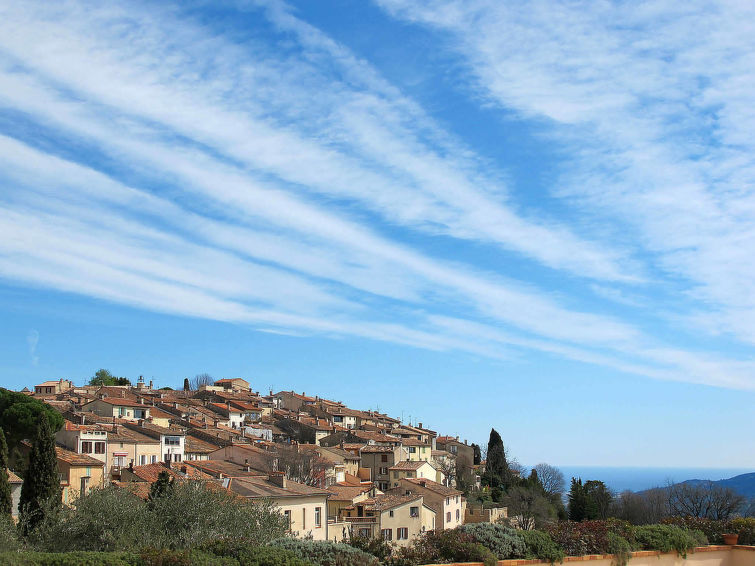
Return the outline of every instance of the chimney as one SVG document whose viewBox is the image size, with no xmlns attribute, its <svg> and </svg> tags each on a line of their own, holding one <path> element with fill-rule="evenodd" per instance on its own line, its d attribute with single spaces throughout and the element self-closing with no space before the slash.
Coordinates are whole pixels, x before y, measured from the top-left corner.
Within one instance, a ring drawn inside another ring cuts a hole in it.
<svg viewBox="0 0 755 566">
<path fill-rule="evenodd" d="M 149 382 L 149 389 L 152 389 L 153 387 L 153 382 L 151 379 Z"/>
<path fill-rule="evenodd" d="M 423 427 L 423 423 L 421 422 L 418 423 L 418 428 L 422 429 Z"/>
<path fill-rule="evenodd" d="M 81 423 L 82 425 L 86 424 L 86 417 L 83 413 L 81 416 Z"/>
<path fill-rule="evenodd" d="M 269 481 L 275 485 L 284 489 L 288 488 L 287 487 L 287 481 L 284 472 L 275 472 L 269 475 Z"/>
<path fill-rule="evenodd" d="M 455 438 L 455 439 L 458 443 L 459 440 L 459 438 L 458 434 Z"/>
<path fill-rule="evenodd" d="M 227 401 L 226 406 L 229 411 L 230 411 L 231 407 L 230 401 Z"/>
</svg>

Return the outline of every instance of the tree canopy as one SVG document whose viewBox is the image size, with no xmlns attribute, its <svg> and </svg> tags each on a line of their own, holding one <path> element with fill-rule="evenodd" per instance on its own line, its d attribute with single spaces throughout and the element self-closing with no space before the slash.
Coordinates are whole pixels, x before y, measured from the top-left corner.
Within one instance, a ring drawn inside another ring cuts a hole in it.
<svg viewBox="0 0 755 566">
<path fill-rule="evenodd" d="M 46 515 L 61 504 L 61 491 L 55 446 L 55 437 L 44 414 L 40 414 L 35 437 L 33 441 L 29 458 L 29 464 L 22 488 L 20 500 L 21 520 L 24 530 L 27 532 L 43 521 Z"/>
<path fill-rule="evenodd" d="M 8 445 L 11 449 L 18 446 L 21 440 L 34 438 L 40 415 L 44 414 L 53 433 L 61 428 L 64 420 L 61 414 L 50 406 L 39 400 L 24 394 L 0 388 L 0 427 L 4 431 Z"/>
<path fill-rule="evenodd" d="M 568 516 L 570 520 L 576 521 L 602 519 L 606 519 L 609 515 L 610 507 L 613 500 L 613 495 L 606 485 L 602 481 L 594 480 L 588 480 L 583 484 L 581 479 L 572 478 L 571 487 L 568 497 Z"/>
<path fill-rule="evenodd" d="M 0 520 L 10 516 L 12 512 L 12 502 L 11 489 L 7 472 L 8 464 L 8 451 L 4 433 L 0 427 Z"/>
<path fill-rule="evenodd" d="M 130 386 L 131 382 L 127 377 L 116 377 L 111 372 L 106 369 L 99 369 L 89 381 L 89 385 L 100 386 Z"/>
</svg>

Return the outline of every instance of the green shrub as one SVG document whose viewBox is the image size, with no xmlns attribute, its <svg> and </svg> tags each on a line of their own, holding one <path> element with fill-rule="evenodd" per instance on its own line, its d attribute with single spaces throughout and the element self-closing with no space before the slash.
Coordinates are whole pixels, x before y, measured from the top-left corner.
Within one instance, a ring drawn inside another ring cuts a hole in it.
<svg viewBox="0 0 755 566">
<path fill-rule="evenodd" d="M 613 534 L 626 540 L 632 549 L 639 548 L 634 537 L 634 527 L 628 522 L 616 519 L 601 520 L 576 522 L 570 521 L 562 521 L 558 523 L 547 525 L 545 529 L 556 543 L 563 549 L 568 556 L 576 556 L 592 554 L 611 554 L 609 534 Z"/>
<path fill-rule="evenodd" d="M 71 552 L 61 553 L 22 552 L 24 553 L 0 553 L 0 566 L 141 566 L 141 561 L 136 555 L 127 553 Z"/>
<path fill-rule="evenodd" d="M 664 524 L 660 525 L 649 525 L 639 526 L 635 528 L 635 539 L 643 550 L 657 550 L 663 552 L 675 551 L 681 556 L 686 558 L 686 554 L 688 550 L 703 544 L 707 544 L 704 534 L 700 531 L 692 531 L 675 525 Z"/>
<path fill-rule="evenodd" d="M 609 532 L 607 536 L 608 542 L 607 552 L 613 555 L 612 566 L 625 566 L 631 557 L 632 548 L 629 542 L 625 538 L 614 532 Z"/>
<path fill-rule="evenodd" d="M 188 549 L 216 539 L 240 540 L 261 546 L 285 534 L 286 520 L 272 504 L 241 502 L 231 493 L 209 487 L 201 482 L 176 483 L 166 494 L 147 503 L 124 488 L 111 487 L 96 489 L 76 500 L 73 507 L 60 507 L 45 514 L 45 518 L 28 537 L 28 544 L 37 551 L 137 551 L 144 547 L 155 548 Z"/>
<path fill-rule="evenodd" d="M 9 517 L 0 517 L 0 553 L 20 550 L 22 545 L 20 540 L 19 540 L 17 528 Z"/>
<path fill-rule="evenodd" d="M 221 557 L 233 558 L 241 566 L 313 566 L 311 562 L 306 561 L 300 558 L 292 551 L 270 546 L 259 546 L 237 541 L 220 540 L 201 546 L 199 550 Z"/>
<path fill-rule="evenodd" d="M 462 532 L 471 536 L 474 542 L 481 544 L 487 548 L 500 559 L 524 558 L 527 551 L 525 542 L 519 533 L 521 532 L 498 524 L 488 523 L 465 524 L 458 528 Z"/>
<path fill-rule="evenodd" d="M 380 566 L 377 558 L 347 544 L 324 541 L 317 541 L 288 538 L 281 538 L 270 543 L 271 547 L 284 549 L 290 551 L 299 559 L 310 562 L 318 566 Z"/>
<path fill-rule="evenodd" d="M 394 556 L 385 562 L 391 566 L 414 566 L 426 564 L 449 562 L 482 562 L 487 566 L 497 564 L 497 556 L 489 549 L 476 541 L 471 534 L 465 532 L 460 528 L 456 529 L 425 533 L 415 539 L 410 547 L 398 549 Z"/>
<path fill-rule="evenodd" d="M 673 525 L 690 530 L 697 530 L 703 532 L 710 544 L 723 544 L 722 534 L 729 531 L 729 527 L 725 521 L 713 520 L 705 518 L 691 517 L 669 517 L 663 519 L 661 523 Z"/>
<path fill-rule="evenodd" d="M 345 542 L 351 546 L 363 551 L 374 556 L 383 562 L 392 556 L 393 552 L 393 546 L 381 537 L 368 537 L 356 535 L 351 535 Z"/>
<path fill-rule="evenodd" d="M 728 533 L 735 533 L 739 535 L 738 544 L 747 545 L 755 545 L 755 517 L 748 517 L 744 518 L 738 518 L 728 521 L 726 527 Z"/>
<path fill-rule="evenodd" d="M 525 558 L 530 559 L 536 559 L 553 564 L 556 562 L 562 563 L 564 558 L 564 552 L 553 540 L 548 533 L 536 530 L 531 530 L 527 531 L 522 531 L 519 533 L 526 545 L 526 553 Z"/>
</svg>

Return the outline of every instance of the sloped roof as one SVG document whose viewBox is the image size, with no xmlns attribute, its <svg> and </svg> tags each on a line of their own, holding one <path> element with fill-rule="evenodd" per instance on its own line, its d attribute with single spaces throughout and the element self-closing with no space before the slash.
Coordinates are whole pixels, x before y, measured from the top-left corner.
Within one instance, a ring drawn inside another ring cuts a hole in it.
<svg viewBox="0 0 755 566">
<path fill-rule="evenodd" d="M 209 480 L 213 477 L 189 465 L 181 464 L 176 464 L 170 468 L 160 461 L 156 463 L 139 466 L 134 466 L 128 470 L 143 482 L 154 483 L 161 472 L 167 472 L 170 477 L 179 480 L 191 479 L 192 480 Z"/>
<path fill-rule="evenodd" d="M 244 497 L 251 498 L 278 497 L 295 497 L 313 495 L 331 495 L 328 491 L 287 480 L 285 488 L 278 486 L 266 477 L 250 477 L 248 478 L 234 478 L 230 480 L 229 487 L 232 491 Z"/>
<path fill-rule="evenodd" d="M 381 511 L 393 508 L 413 502 L 422 499 L 422 495 L 405 495 L 383 494 L 359 503 L 367 509 L 372 510 Z"/>
<path fill-rule="evenodd" d="M 426 489 L 445 497 L 460 495 L 464 493 L 458 490 L 441 484 L 434 481 L 420 478 L 404 478 L 399 481 L 410 483 Z"/>
<path fill-rule="evenodd" d="M 8 475 L 9 483 L 14 484 L 19 484 L 23 483 L 23 479 L 21 478 L 17 475 L 11 470 L 10 469 L 6 469 L 6 471 Z"/>
<path fill-rule="evenodd" d="M 191 435 L 187 435 L 185 439 L 185 447 L 184 449 L 185 453 L 210 453 L 216 451 L 219 447 L 219 446 L 206 441 Z"/>
<path fill-rule="evenodd" d="M 56 446 L 55 449 L 57 458 L 65 462 L 70 465 L 75 466 L 100 467 L 105 466 L 103 462 L 85 454 L 79 454 L 58 446 Z"/>
<path fill-rule="evenodd" d="M 425 461 L 402 461 L 396 463 L 388 469 L 391 470 L 416 470 L 427 464 L 428 465 L 432 466 L 429 462 Z"/>
<path fill-rule="evenodd" d="M 330 500 L 341 501 L 352 501 L 357 497 L 372 490 L 372 485 L 357 485 L 342 483 L 338 483 L 330 486 L 327 489 L 331 494 Z"/>
</svg>

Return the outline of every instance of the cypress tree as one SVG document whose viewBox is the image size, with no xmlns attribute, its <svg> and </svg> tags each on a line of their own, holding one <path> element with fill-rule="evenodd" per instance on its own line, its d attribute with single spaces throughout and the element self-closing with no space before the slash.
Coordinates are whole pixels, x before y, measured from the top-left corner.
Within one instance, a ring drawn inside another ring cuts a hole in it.
<svg viewBox="0 0 755 566">
<path fill-rule="evenodd" d="M 183 390 L 186 391 L 190 391 L 190 386 L 189 379 L 185 377 L 183 385 Z"/>
<path fill-rule="evenodd" d="M 169 495 L 174 485 L 173 479 L 170 476 L 166 471 L 161 471 L 158 475 L 156 481 L 151 484 L 149 496 L 149 500 L 152 501 Z"/>
<path fill-rule="evenodd" d="M 20 502 L 22 521 L 26 534 L 42 521 L 49 509 L 61 505 L 61 491 L 55 446 L 55 439 L 46 416 L 42 414 L 39 418 L 36 435 L 33 441 L 29 459 L 29 463 L 22 488 Z"/>
<path fill-rule="evenodd" d="M 7 472 L 8 464 L 8 448 L 3 430 L 0 427 L 0 520 L 5 516 L 10 516 L 12 513 L 12 500 L 11 489 L 9 481 L 9 477 Z"/>
<path fill-rule="evenodd" d="M 491 429 L 488 445 L 485 473 L 486 482 L 491 488 L 500 487 L 507 491 L 510 486 L 511 476 L 505 454 L 504 446 L 500 435 L 495 429 Z"/>
</svg>

